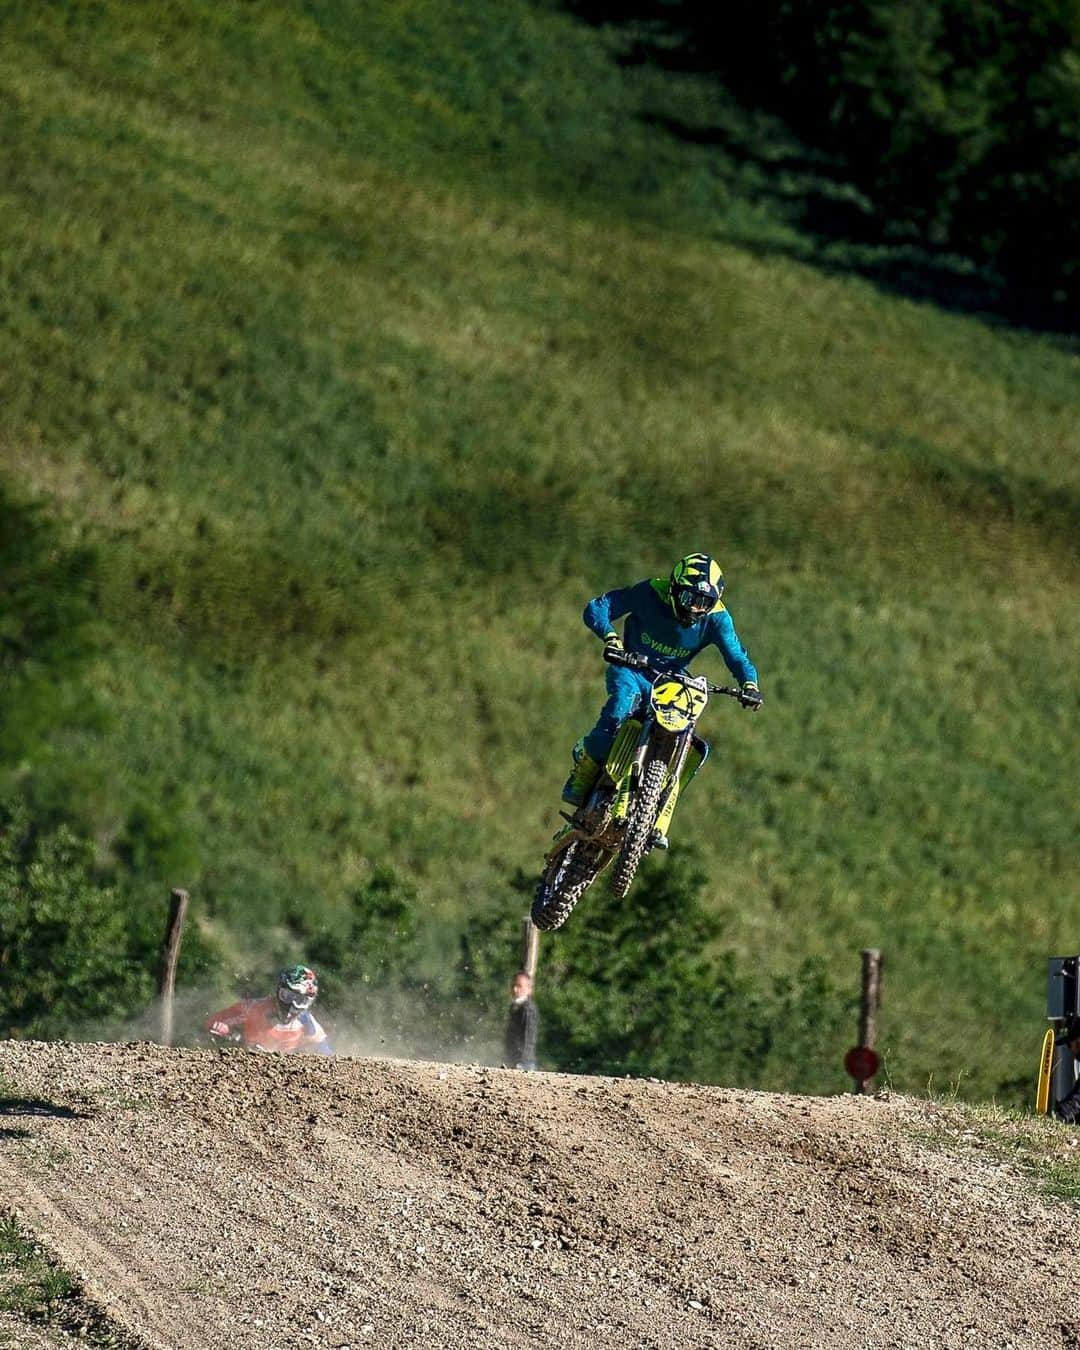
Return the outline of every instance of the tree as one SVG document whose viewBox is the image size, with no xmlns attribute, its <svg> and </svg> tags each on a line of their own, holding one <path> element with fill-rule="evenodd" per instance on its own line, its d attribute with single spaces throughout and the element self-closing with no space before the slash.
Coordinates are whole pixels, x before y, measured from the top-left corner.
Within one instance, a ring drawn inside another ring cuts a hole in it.
<svg viewBox="0 0 1080 1350">
<path fill-rule="evenodd" d="M 95 870 L 93 845 L 64 824 L 40 834 L 34 830 L 25 804 L 16 800 L 0 804 L 0 1035 L 42 1038 L 73 1034 L 85 1022 L 124 1017 L 144 1007 L 151 997 L 155 955 L 152 939 L 120 908 L 115 891 Z"/>
<path fill-rule="evenodd" d="M 879 241 L 912 243 L 971 259 L 996 276 L 997 299 L 1020 318 L 1073 325 L 1080 280 L 1080 151 L 1080 0 L 909 0 L 733 0 L 724 6 L 702 0 L 571 0 L 571 6 L 595 19 L 625 21 L 656 35 L 658 60 L 714 74 L 750 105 L 780 114 L 804 144 L 826 152 L 872 203 L 874 220 L 860 222 L 863 232 L 875 228 Z"/>
</svg>

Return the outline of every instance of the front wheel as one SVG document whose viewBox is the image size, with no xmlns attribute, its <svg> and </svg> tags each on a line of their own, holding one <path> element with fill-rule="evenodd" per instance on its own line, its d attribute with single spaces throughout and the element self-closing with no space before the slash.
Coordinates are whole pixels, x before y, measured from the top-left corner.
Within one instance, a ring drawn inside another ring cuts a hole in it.
<svg viewBox="0 0 1080 1350">
<path fill-rule="evenodd" d="M 537 929 L 551 931 L 562 926 L 586 890 L 610 858 L 609 852 L 581 839 L 575 839 L 551 859 L 538 885 L 531 912 L 531 919 Z"/>
<path fill-rule="evenodd" d="M 648 763 L 627 825 L 625 838 L 612 874 L 610 888 L 615 897 L 626 897 L 651 838 L 659 809 L 661 795 L 667 774 L 667 763 L 661 759 L 654 759 Z"/>
</svg>

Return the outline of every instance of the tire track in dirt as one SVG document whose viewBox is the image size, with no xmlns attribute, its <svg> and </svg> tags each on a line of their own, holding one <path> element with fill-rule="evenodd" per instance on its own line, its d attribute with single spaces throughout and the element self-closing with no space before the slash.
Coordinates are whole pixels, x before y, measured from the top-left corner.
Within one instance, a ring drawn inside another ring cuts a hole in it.
<svg viewBox="0 0 1080 1350">
<path fill-rule="evenodd" d="M 81 1279 L 100 1308 L 154 1350 L 292 1350 L 296 1347 L 596 1347 L 615 1350 L 785 1346 L 906 1347 L 1064 1346 L 1076 1320 L 1050 1263 L 1072 1211 L 1034 1197 L 1025 1181 L 989 1158 L 943 1153 L 915 1138 L 932 1130 L 938 1109 L 915 1101 L 845 1097 L 810 1099 L 691 1086 L 374 1060 L 307 1060 L 153 1047 L 0 1043 L 0 1072 L 17 1093 L 0 1146 L 0 1197 Z M 18 1100 L 52 1105 L 20 1115 Z"/>
<path fill-rule="evenodd" d="M 86 1229 L 71 1225 L 61 1211 L 29 1177 L 26 1168 L 13 1168 L 11 1158 L 0 1156 L 0 1187 L 6 1195 L 17 1195 L 17 1213 L 22 1222 L 38 1233 L 47 1233 L 51 1253 L 68 1272 L 92 1267 L 98 1292 L 94 1303 L 108 1319 L 115 1304 L 123 1311 L 119 1322 L 136 1332 L 148 1350 L 160 1350 L 169 1344 L 170 1328 L 162 1327 L 156 1335 L 156 1310 L 144 1297 L 144 1283 L 118 1260 L 109 1248 L 95 1241 Z"/>
</svg>

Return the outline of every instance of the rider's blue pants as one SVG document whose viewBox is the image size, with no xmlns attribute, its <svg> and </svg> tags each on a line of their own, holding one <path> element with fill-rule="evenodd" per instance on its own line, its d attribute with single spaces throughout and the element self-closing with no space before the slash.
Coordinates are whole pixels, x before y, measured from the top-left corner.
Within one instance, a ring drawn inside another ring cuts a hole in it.
<svg viewBox="0 0 1080 1350">
<path fill-rule="evenodd" d="M 639 673 L 622 666 L 607 666 L 605 681 L 609 697 L 602 710 L 595 726 L 584 738 L 584 751 L 598 763 L 604 762 L 620 725 L 624 720 L 647 707 L 652 684 L 650 680 Z"/>
</svg>

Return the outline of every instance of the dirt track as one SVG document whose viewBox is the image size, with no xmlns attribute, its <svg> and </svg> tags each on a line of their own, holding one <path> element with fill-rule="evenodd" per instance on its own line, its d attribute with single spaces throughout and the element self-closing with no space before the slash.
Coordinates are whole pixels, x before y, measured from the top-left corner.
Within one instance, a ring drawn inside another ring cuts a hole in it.
<svg viewBox="0 0 1080 1350">
<path fill-rule="evenodd" d="M 54 1250 L 111 1320 L 148 1347 L 283 1350 L 299 1347 L 706 1347 L 751 1346 L 1080 1347 L 1080 1309 L 1052 1273 L 1076 1212 L 1035 1198 L 1022 1180 L 989 1159 L 940 1151 L 916 1136 L 933 1128 L 936 1109 L 915 1101 L 845 1098 L 809 1099 L 627 1080 L 595 1079 L 393 1061 L 289 1059 L 152 1047 L 0 1043 L 4 1100 L 0 1142 L 0 1202 Z"/>
</svg>

